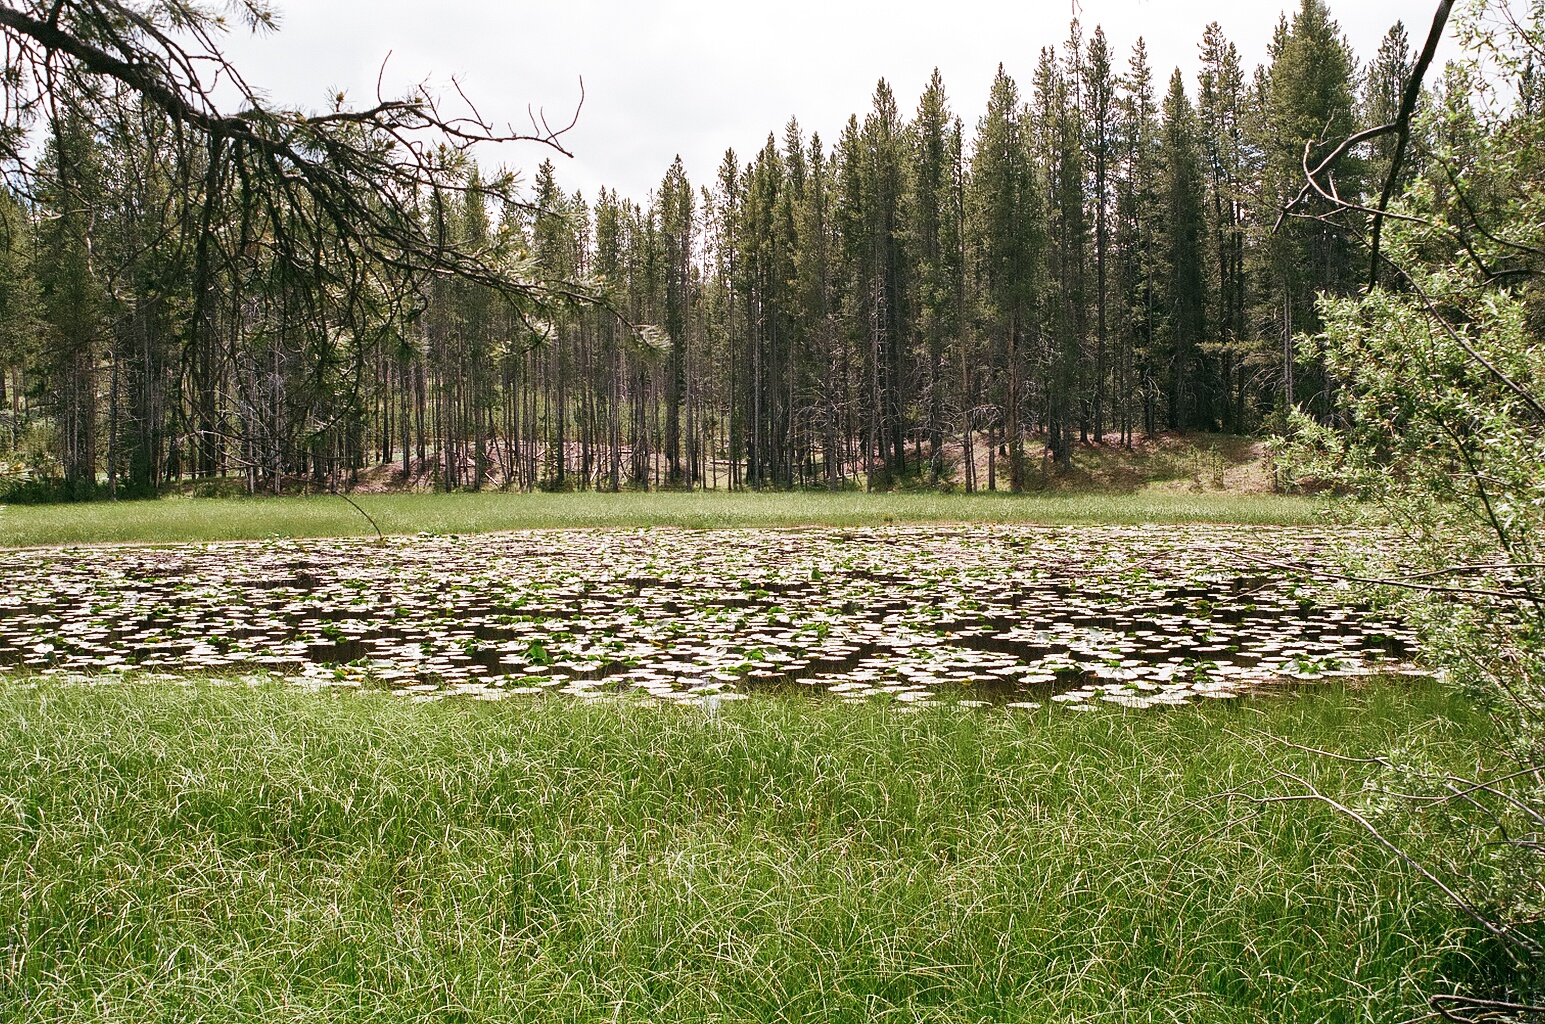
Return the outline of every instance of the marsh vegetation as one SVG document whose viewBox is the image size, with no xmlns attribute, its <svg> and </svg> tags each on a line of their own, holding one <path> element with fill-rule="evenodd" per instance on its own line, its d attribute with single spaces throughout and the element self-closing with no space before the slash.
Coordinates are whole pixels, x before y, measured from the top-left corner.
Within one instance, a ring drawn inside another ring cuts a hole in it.
<svg viewBox="0 0 1545 1024">
<path fill-rule="evenodd" d="M 926 702 L 942 697 L 1034 707 L 1047 699 L 1072 706 L 1100 700 L 1138 707 L 1240 695 L 1259 685 L 1410 668 L 1415 636 L 1312 573 L 1344 531 L 1192 525 L 1117 527 L 954 526 L 776 530 L 537 531 L 464 537 L 215 544 L 194 547 L 53 549 L 11 553 L 0 570 L 0 665 L 42 672 L 274 673 L 318 685 L 382 687 L 417 694 L 590 696 L 634 690 L 670 700 L 732 700 L 765 688 L 805 688 L 846 698 Z"/>
<path fill-rule="evenodd" d="M 1404 773 L 1307 752 L 1307 745 L 1355 758 L 1399 748 L 1411 760 L 1467 771 L 1488 757 L 1491 724 L 1447 689 L 1424 682 L 1320 688 L 1313 694 L 1142 714 L 1119 708 L 1083 715 L 885 705 L 762 695 L 715 711 L 650 700 L 413 703 L 375 694 L 308 694 L 290 686 L 32 683 L 0 685 L 0 1017 L 14 1021 L 506 1021 L 528 1022 L 985 1020 L 1390 1021 L 1414 1015 L 1434 986 L 1496 978 L 1482 932 L 1362 828 L 1327 806 L 1252 802 L 1297 791 L 1296 778 L 1347 798 L 1396 838 L 1488 881 L 1494 867 L 1461 830 L 1399 813 Z"/>
</svg>

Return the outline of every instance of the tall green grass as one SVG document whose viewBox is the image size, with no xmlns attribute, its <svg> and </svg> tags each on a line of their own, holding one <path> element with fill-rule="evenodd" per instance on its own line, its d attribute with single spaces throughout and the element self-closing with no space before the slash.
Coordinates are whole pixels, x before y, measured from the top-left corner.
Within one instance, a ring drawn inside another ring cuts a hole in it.
<svg viewBox="0 0 1545 1024">
<path fill-rule="evenodd" d="M 356 500 L 387 534 L 464 533 L 526 528 L 671 526 L 697 528 L 818 525 L 845 526 L 964 521 L 1047 524 L 1216 522 L 1250 524 L 1312 524 L 1334 518 L 1334 510 L 1322 503 L 1300 498 L 1212 493 L 1156 492 L 1116 495 L 1048 495 L 1044 496 L 828 493 L 729 493 L 440 494 L 355 496 Z M 374 530 L 363 516 L 340 497 L 189 499 L 0 508 L 0 547 L 104 542 L 162 542 L 371 535 Z"/>
<path fill-rule="evenodd" d="M 280 688 L 10 685 L 0 690 L 0 1020 L 20 1022 L 1185 1021 L 1390 1021 L 1414 1014 L 1440 975 L 1462 968 L 1477 939 L 1425 885 L 1349 822 L 1315 805 L 1257 808 L 1226 790 L 1279 791 L 1284 770 L 1358 801 L 1364 768 L 1304 752 L 1276 738 L 1353 754 L 1419 744 L 1427 757 L 1472 769 L 1489 726 L 1438 687 L 1391 685 L 1157 714 L 921 710 L 768 698 L 708 710 L 618 703 L 413 703 L 386 695 L 319 696 Z"/>
</svg>

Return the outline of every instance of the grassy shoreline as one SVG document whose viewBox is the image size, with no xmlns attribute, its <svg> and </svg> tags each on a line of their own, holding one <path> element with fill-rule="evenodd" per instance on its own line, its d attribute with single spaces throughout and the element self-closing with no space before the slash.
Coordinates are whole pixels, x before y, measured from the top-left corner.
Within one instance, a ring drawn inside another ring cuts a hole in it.
<svg viewBox="0 0 1545 1024">
<path fill-rule="evenodd" d="M 1476 935 L 1427 885 L 1349 821 L 1316 804 L 1257 807 L 1228 792 L 1277 793 L 1289 773 L 1377 814 L 1364 792 L 1371 768 L 1312 754 L 1285 741 L 1356 757 L 1399 746 L 1436 764 L 1472 768 L 1491 738 L 1485 718 L 1438 685 L 1388 682 L 1160 714 L 978 711 L 845 706 L 832 701 L 757 699 L 708 711 L 614 702 L 414 702 L 382 695 L 316 694 L 275 686 L 65 685 L 0 683 L 0 950 L 0 1018 L 19 1022 L 192 1021 L 757 1021 L 1392 1020 L 1420 1013 L 1425 992 L 1478 954 Z"/>
<path fill-rule="evenodd" d="M 1340 520 L 1336 506 L 1307 498 L 1153 489 L 1135 494 L 982 495 L 822 493 L 424 494 L 354 495 L 354 500 L 389 534 L 458 534 L 520 529 L 609 527 L 616 528 L 676 527 L 693 529 L 816 526 L 847 527 L 958 522 L 1041 523 L 1052 525 L 1172 523 L 1192 522 L 1255 525 L 1316 525 Z M 162 543 L 374 535 L 369 521 L 337 495 L 300 498 L 188 499 L 36 506 L 0 506 L 0 548 L 110 543 Z"/>
</svg>

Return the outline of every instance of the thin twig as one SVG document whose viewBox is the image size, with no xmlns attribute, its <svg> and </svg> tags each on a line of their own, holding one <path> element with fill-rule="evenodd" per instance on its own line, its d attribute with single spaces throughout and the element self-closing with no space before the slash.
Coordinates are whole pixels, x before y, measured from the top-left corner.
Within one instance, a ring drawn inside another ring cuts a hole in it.
<svg viewBox="0 0 1545 1024">
<path fill-rule="evenodd" d="M 376 546 L 384 546 L 386 542 L 385 537 L 375 519 L 351 497 L 340 490 L 337 495 L 347 502 L 367 520 L 377 535 Z"/>
</svg>

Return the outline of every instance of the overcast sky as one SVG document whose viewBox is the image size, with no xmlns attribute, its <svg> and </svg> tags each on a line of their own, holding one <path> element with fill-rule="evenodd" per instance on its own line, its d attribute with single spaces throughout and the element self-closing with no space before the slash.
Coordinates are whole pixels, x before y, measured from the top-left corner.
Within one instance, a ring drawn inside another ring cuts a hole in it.
<svg viewBox="0 0 1545 1024">
<path fill-rule="evenodd" d="M 709 181 L 729 146 L 745 160 L 792 116 L 831 143 L 850 113 L 864 113 L 880 76 L 890 81 L 904 113 L 911 113 L 933 67 L 940 67 L 954 109 L 971 129 L 984 109 L 990 82 L 1000 61 L 1027 93 L 1041 46 L 1066 40 L 1072 9 L 1067 3 L 993 0 L 785 0 L 755 4 L 719 0 L 277 0 L 282 20 L 278 34 L 231 39 L 230 52 L 251 82 L 279 102 L 319 108 L 339 88 L 361 103 L 372 98 L 384 58 L 388 94 L 427 77 L 447 88 L 453 75 L 490 118 L 526 125 L 528 104 L 557 125 L 571 119 L 584 78 L 585 98 L 577 127 L 564 139 L 574 159 L 554 155 L 562 184 L 591 196 L 604 184 L 642 201 L 679 153 L 694 184 Z M 1239 47 L 1249 71 L 1261 60 L 1284 3 L 1255 0 L 1083 0 L 1080 17 L 1086 34 L 1102 24 L 1123 66 L 1135 38 L 1145 37 L 1160 92 L 1173 67 L 1180 66 L 1194 95 L 1198 42 L 1207 23 L 1216 20 Z M 1362 59 L 1370 58 L 1390 25 L 1403 18 L 1417 49 L 1430 28 L 1434 5 L 1430 0 L 1332 0 L 1332 11 Z M 496 160 L 530 172 L 545 155 L 539 146 L 508 146 Z"/>
</svg>

